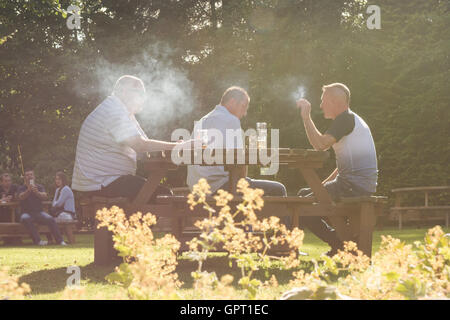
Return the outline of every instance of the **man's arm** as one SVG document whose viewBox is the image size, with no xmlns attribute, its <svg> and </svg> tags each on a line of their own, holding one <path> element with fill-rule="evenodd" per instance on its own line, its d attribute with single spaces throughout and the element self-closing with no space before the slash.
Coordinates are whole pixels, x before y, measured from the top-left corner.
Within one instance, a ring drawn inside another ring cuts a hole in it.
<svg viewBox="0 0 450 320">
<path fill-rule="evenodd" d="M 314 149 L 323 151 L 329 149 L 335 142 L 336 144 L 336 139 L 332 136 L 328 134 L 321 134 L 315 125 L 311 118 L 311 105 L 306 99 L 302 99 L 297 102 L 297 104 L 301 109 L 301 114 L 308 139 L 311 144 L 314 148 Z"/>
<path fill-rule="evenodd" d="M 48 196 L 46 192 L 44 191 L 39 191 L 38 187 L 36 186 L 31 186 L 31 191 L 37 195 L 40 200 L 47 200 Z"/>
<path fill-rule="evenodd" d="M 26 199 L 31 193 L 32 191 L 31 192 L 31 188 L 29 185 L 26 190 L 22 192 L 18 192 L 17 195 L 17 199 L 21 201 Z"/>
<path fill-rule="evenodd" d="M 125 140 L 124 143 L 125 144 L 133 149 L 139 153 L 171 150 L 179 143 L 168 142 L 155 140 L 147 139 L 141 136 L 134 136 Z"/>
</svg>

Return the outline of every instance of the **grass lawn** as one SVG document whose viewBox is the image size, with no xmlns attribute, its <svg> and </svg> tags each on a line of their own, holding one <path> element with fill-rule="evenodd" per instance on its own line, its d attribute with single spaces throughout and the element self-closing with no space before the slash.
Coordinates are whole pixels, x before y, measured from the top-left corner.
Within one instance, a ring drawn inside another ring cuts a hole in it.
<svg viewBox="0 0 450 320">
<path fill-rule="evenodd" d="M 114 267 L 98 267 L 93 264 L 94 255 L 93 242 L 93 234 L 79 234 L 77 238 L 77 244 L 66 247 L 52 246 L 42 247 L 32 246 L 30 240 L 25 240 L 22 246 L 8 246 L 0 245 L 0 266 L 9 266 L 10 273 L 20 277 L 20 282 L 28 283 L 32 291 L 28 299 L 59 299 L 66 285 L 66 280 L 70 275 L 66 273 L 67 267 L 75 265 L 81 267 L 81 284 L 86 287 L 86 292 L 89 298 L 94 298 L 99 294 L 105 298 L 111 298 L 119 290 L 118 286 L 109 284 L 104 278 L 109 273 L 113 271 Z M 410 228 L 400 231 L 393 229 L 387 229 L 375 232 L 373 247 L 374 253 L 379 247 L 382 235 L 391 235 L 408 243 L 423 239 L 428 228 Z M 306 232 L 303 251 L 309 254 L 304 260 L 303 267 L 308 269 L 310 265 L 309 261 L 313 258 L 317 258 L 323 253 L 329 250 L 328 246 L 310 233 Z M 215 271 L 219 276 L 229 273 L 235 276 L 235 282 L 239 277 L 239 270 L 234 268 L 230 270 L 228 261 L 223 254 L 218 253 L 212 255 L 205 265 L 205 269 L 209 271 Z M 195 268 L 196 264 L 181 257 L 179 261 L 178 270 L 179 277 L 184 283 L 182 293 L 188 300 L 192 290 L 192 282 L 190 274 Z M 282 292 L 288 289 L 287 284 L 291 277 L 292 271 L 280 271 L 274 266 L 270 273 L 275 273 L 280 285 L 273 294 L 278 297 L 278 292 Z M 262 270 L 255 275 L 262 280 L 266 277 Z M 450 232 L 450 228 L 443 228 L 446 233 Z"/>
</svg>

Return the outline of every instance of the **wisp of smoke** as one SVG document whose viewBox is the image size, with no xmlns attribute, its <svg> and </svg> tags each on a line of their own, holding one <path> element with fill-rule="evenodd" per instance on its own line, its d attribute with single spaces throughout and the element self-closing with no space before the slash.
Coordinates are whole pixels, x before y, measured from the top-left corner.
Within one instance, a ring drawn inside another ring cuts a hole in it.
<svg viewBox="0 0 450 320">
<path fill-rule="evenodd" d="M 300 99 L 305 97 L 306 91 L 305 87 L 302 85 L 298 87 L 297 88 L 292 94 L 292 98 L 296 101 Z"/>
<path fill-rule="evenodd" d="M 111 94 L 115 82 L 120 76 L 128 74 L 139 77 L 144 83 L 146 90 L 146 102 L 142 112 L 137 115 L 139 122 L 150 138 L 169 138 L 171 133 L 175 128 L 169 127 L 175 123 L 184 120 L 192 111 L 195 104 L 195 99 L 193 93 L 193 85 L 187 76 L 186 72 L 178 68 L 173 65 L 170 58 L 171 52 L 169 48 L 159 45 L 153 45 L 131 59 L 121 64 L 111 63 L 105 60 L 100 60 L 96 63 L 94 71 L 98 81 L 98 88 L 93 88 L 105 98 Z"/>
</svg>

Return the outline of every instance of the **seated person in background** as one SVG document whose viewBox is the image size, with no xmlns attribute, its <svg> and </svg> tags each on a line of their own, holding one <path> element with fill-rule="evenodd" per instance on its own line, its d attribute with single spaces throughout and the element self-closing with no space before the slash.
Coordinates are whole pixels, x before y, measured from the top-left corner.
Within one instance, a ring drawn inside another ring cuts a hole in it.
<svg viewBox="0 0 450 320">
<path fill-rule="evenodd" d="M 224 140 L 221 145 L 229 149 L 237 148 L 241 150 L 244 146 L 243 136 L 239 135 L 236 144 L 232 141 L 227 141 L 226 129 L 238 130 L 242 132 L 240 120 L 247 114 L 250 98 L 245 90 L 239 87 L 231 87 L 226 90 L 221 99 L 220 104 L 216 106 L 213 110 L 198 121 L 194 129 L 194 136 L 197 131 L 196 128 L 207 129 L 216 129 L 221 131 Z M 212 194 L 219 189 L 228 190 L 229 172 L 225 171 L 223 166 L 210 166 L 190 165 L 188 167 L 187 184 L 192 191 L 194 185 L 202 178 L 206 179 L 211 188 Z M 266 180 L 256 180 L 247 177 L 246 180 L 248 181 L 251 188 L 258 188 L 264 190 L 264 195 L 269 196 L 286 196 L 287 194 L 285 186 L 279 182 Z"/>
<path fill-rule="evenodd" d="M 136 175 L 137 161 L 137 153 L 171 150 L 177 145 L 184 142 L 173 143 L 149 139 L 135 118 L 135 114 L 143 110 L 145 102 L 145 88 L 142 80 L 133 76 L 125 75 L 118 79 L 114 87 L 112 95 L 108 97 L 88 115 L 81 127 L 77 145 L 72 181 L 72 189 L 78 191 L 85 192 L 90 195 L 109 197 L 124 197 L 134 199 L 146 182 L 145 178 Z M 155 199 L 157 194 L 172 194 L 171 190 L 159 185 L 151 200 Z"/>
<path fill-rule="evenodd" d="M 10 174 L 9 173 L 5 173 L 0 176 L 0 201 L 5 203 L 13 201 L 16 193 L 17 191 L 17 185 L 12 183 L 12 178 Z"/>
<path fill-rule="evenodd" d="M 9 173 L 5 173 L 0 176 L 0 202 L 7 203 L 15 200 L 15 198 L 17 191 L 17 185 L 12 183 L 12 178 Z M 11 217 L 11 213 L 10 208 L 4 208 L 0 207 L 0 222 L 12 222 Z M 20 237 L 3 237 L 4 242 L 7 244 L 17 243 L 20 242 Z M 12 213 L 16 214 L 17 212 Z"/>
<path fill-rule="evenodd" d="M 60 171 L 56 173 L 55 180 L 56 187 L 55 194 L 52 202 L 52 206 L 50 212 L 52 216 L 56 218 L 57 221 L 71 221 L 76 219 L 75 210 L 75 204 L 73 192 L 67 184 L 67 178 L 64 172 Z"/>
<path fill-rule="evenodd" d="M 333 119 L 332 124 L 324 135 L 319 132 L 311 118 L 311 104 L 305 99 L 297 100 L 297 105 L 301 110 L 301 114 L 309 142 L 317 150 L 327 150 L 331 147 L 335 150 L 337 167 L 329 177 L 322 182 L 332 198 L 336 200 L 342 197 L 368 196 L 376 191 L 378 174 L 376 152 L 374 143 L 370 129 L 363 119 L 349 109 L 350 101 L 350 90 L 343 84 L 335 83 L 323 87 L 321 108 L 326 119 Z M 342 245 L 335 232 L 321 217 L 302 217 L 300 225 L 309 229 L 321 239 L 331 246 L 331 250 L 327 255 L 334 255 Z M 311 188 L 304 188 L 299 191 L 298 196 L 313 196 Z"/>
<path fill-rule="evenodd" d="M 35 245 L 47 245 L 47 241 L 41 240 L 38 232 L 34 224 L 35 223 L 47 225 L 57 244 L 66 246 L 66 244 L 63 240 L 54 218 L 47 213 L 43 211 L 43 201 L 47 199 L 47 194 L 43 186 L 35 183 L 35 179 L 34 170 L 29 169 L 25 171 L 24 184 L 18 187 L 18 193 L 17 197 L 21 205 L 22 214 L 20 219 L 22 224 L 24 225 L 29 232 Z"/>
<path fill-rule="evenodd" d="M 7 203 L 13 201 L 17 190 L 17 185 L 13 184 L 11 175 L 9 173 L 5 173 L 0 176 L 0 203 Z M 10 209 L 8 208 L 0 208 L 0 222 L 11 222 Z"/>
</svg>

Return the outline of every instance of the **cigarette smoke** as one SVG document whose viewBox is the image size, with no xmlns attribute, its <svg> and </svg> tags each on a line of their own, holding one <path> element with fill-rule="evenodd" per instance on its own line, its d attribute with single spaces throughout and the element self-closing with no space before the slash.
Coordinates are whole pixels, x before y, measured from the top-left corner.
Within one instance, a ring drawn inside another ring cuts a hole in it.
<svg viewBox="0 0 450 320">
<path fill-rule="evenodd" d="M 97 86 L 92 89 L 103 99 L 111 95 L 114 84 L 119 77 L 126 74 L 133 75 L 140 78 L 144 83 L 146 90 L 146 102 L 142 111 L 137 116 L 139 122 L 144 130 L 150 138 L 169 140 L 171 132 L 175 129 L 174 125 L 182 120 L 184 124 L 192 111 L 195 104 L 195 98 L 193 92 L 193 84 L 188 78 L 186 72 L 172 64 L 173 51 L 168 47 L 160 44 L 156 44 L 149 47 L 133 57 L 128 59 L 122 63 L 112 63 L 103 59 L 96 61 L 93 71 L 95 75 Z"/>
<path fill-rule="evenodd" d="M 296 101 L 305 97 L 306 91 L 305 87 L 302 85 L 301 84 L 292 94 L 292 98 Z"/>
</svg>

